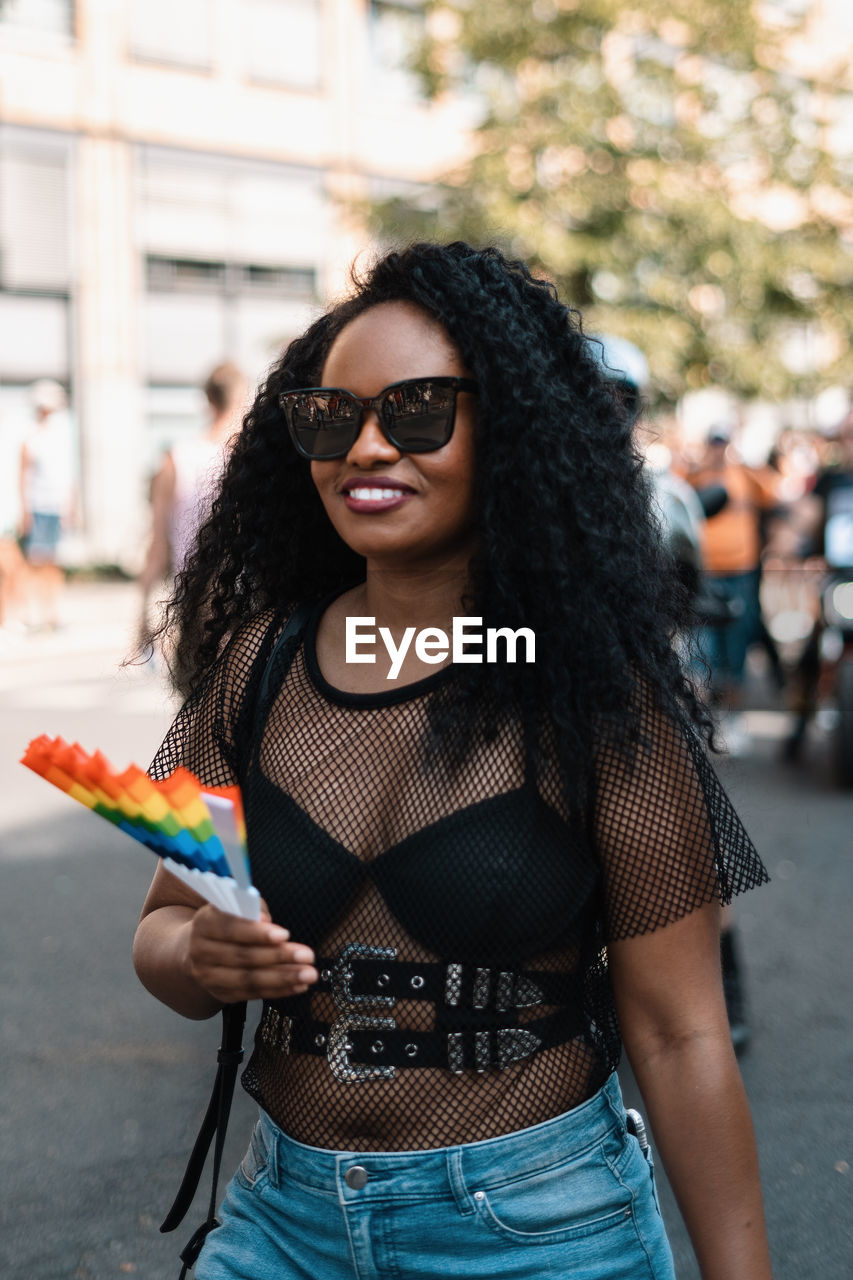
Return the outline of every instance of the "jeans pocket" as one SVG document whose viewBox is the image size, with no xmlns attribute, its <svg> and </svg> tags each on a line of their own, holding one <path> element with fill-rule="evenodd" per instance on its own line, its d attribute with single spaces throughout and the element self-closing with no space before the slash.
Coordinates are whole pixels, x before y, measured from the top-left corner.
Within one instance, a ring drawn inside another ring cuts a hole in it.
<svg viewBox="0 0 853 1280">
<path fill-rule="evenodd" d="M 248 1149 L 236 1172 L 235 1176 L 239 1183 L 247 1190 L 255 1190 L 268 1173 L 269 1165 L 269 1152 L 260 1120 L 255 1126 Z"/>
<path fill-rule="evenodd" d="M 516 1178 L 483 1188 L 471 1187 L 472 1199 L 481 1222 L 502 1239 L 521 1244 L 558 1244 L 580 1239 L 631 1223 L 631 1195 L 614 1177 L 599 1147 L 595 1147 L 582 1158 L 565 1161 L 547 1168 L 519 1174 Z"/>
</svg>

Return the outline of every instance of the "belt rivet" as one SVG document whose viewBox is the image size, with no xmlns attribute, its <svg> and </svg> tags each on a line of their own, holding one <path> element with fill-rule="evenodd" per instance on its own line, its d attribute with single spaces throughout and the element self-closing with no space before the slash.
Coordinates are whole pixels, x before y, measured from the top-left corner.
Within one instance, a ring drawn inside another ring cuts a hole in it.
<svg viewBox="0 0 853 1280">
<path fill-rule="evenodd" d="M 413 1057 L 417 1055 L 418 1049 L 415 1044 L 410 1043 L 404 1046 L 404 1050 L 405 1054 L 409 1057 Z"/>
<path fill-rule="evenodd" d="M 386 973 L 380 973 L 377 978 L 377 986 L 381 988 L 387 987 L 390 982 L 390 975 Z"/>
<path fill-rule="evenodd" d="M 415 975 L 410 979 L 410 984 L 413 989 L 421 989 L 424 985 L 425 979 L 420 975 Z"/>
<path fill-rule="evenodd" d="M 383 1052 L 385 1047 L 384 1042 L 380 1040 L 377 1040 L 372 1043 L 371 1048 L 371 1053 L 375 1054 L 379 1054 Z"/>
<path fill-rule="evenodd" d="M 322 981 L 328 983 L 331 979 L 331 970 L 327 968 L 321 971 L 320 977 Z"/>
<path fill-rule="evenodd" d="M 314 1039 L 315 1045 L 319 1048 L 323 1048 L 326 1043 L 326 1039 L 325 1035 L 321 1034 L 317 1034 Z"/>
</svg>

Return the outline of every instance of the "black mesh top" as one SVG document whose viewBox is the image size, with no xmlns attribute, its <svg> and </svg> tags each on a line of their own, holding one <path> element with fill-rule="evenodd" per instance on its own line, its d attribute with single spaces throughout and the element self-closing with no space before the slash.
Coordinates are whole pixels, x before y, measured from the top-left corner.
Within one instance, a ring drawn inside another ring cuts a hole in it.
<svg viewBox="0 0 853 1280">
<path fill-rule="evenodd" d="M 647 696 L 642 716 L 648 742 L 631 763 L 614 750 L 599 751 L 584 815 L 570 817 L 556 765 L 526 768 L 520 732 L 508 721 L 491 740 L 481 734 L 461 765 L 450 752 L 427 752 L 429 702 L 455 678 L 452 665 L 384 694 L 356 695 L 333 689 L 317 665 L 314 636 L 328 599 L 315 606 L 301 641 L 278 649 L 262 706 L 257 693 L 282 621 L 268 612 L 241 629 L 202 688 L 182 707 L 151 769 L 160 778 L 184 763 L 208 785 L 241 784 L 253 879 L 276 921 L 315 950 L 322 979 L 309 993 L 265 1004 L 243 1084 L 284 1131 L 305 1144 L 336 1149 L 411 1150 L 482 1140 L 544 1121 L 589 1099 L 619 1062 L 620 1039 L 607 968 L 607 942 L 655 930 L 713 899 L 724 900 L 767 879 L 766 872 L 694 734 L 662 717 Z"/>
</svg>

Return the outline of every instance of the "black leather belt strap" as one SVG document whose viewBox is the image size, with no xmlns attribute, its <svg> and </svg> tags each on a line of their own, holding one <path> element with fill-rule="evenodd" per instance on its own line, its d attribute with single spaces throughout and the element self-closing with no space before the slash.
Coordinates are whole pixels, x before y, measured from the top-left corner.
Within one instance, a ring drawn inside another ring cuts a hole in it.
<svg viewBox="0 0 853 1280">
<path fill-rule="evenodd" d="M 333 989 L 345 976 L 348 999 L 357 1002 L 382 1000 L 427 1000 L 439 1006 L 447 1004 L 472 1009 L 490 1009 L 499 1011 L 541 1004 L 547 1006 L 567 1003 L 573 993 L 573 975 L 542 971 L 519 971 L 466 964 L 425 963 L 357 955 L 347 952 L 343 957 L 316 960 L 320 975 L 319 988 Z"/>
<path fill-rule="evenodd" d="M 415 1031 L 378 1027 L 358 1028 L 345 1018 L 333 1023 L 293 1020 L 280 1047 L 289 1053 L 325 1056 L 335 1052 L 335 1029 L 343 1024 L 342 1047 L 350 1063 L 377 1068 L 449 1067 L 453 1070 L 484 1070 L 491 1066 L 504 1067 L 537 1051 L 564 1043 L 580 1035 L 583 1029 L 579 1018 L 562 1009 L 557 1013 L 521 1024 L 514 1020 L 496 1020 L 494 1014 L 482 1021 L 441 1025 L 430 1031 Z"/>
</svg>

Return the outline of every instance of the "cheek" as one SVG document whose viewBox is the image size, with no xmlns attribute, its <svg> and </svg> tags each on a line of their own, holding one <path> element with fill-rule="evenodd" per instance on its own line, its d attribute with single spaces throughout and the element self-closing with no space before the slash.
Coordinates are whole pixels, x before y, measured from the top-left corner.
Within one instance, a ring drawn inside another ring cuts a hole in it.
<svg viewBox="0 0 853 1280">
<path fill-rule="evenodd" d="M 333 490 L 334 484 L 335 468 L 330 462 L 310 462 L 310 472 L 312 481 L 323 504 L 328 508 L 328 502 Z"/>
<path fill-rule="evenodd" d="M 454 489 L 455 504 L 460 512 L 464 511 L 467 515 L 473 514 L 475 499 L 475 460 L 474 445 L 470 430 L 460 435 L 458 452 L 454 461 L 454 471 L 456 478 Z"/>
<path fill-rule="evenodd" d="M 432 483 L 440 503 L 442 520 L 450 521 L 456 524 L 468 522 L 473 514 L 475 501 L 474 479 L 472 467 L 473 459 L 457 457 L 453 462 L 434 476 Z"/>
</svg>

